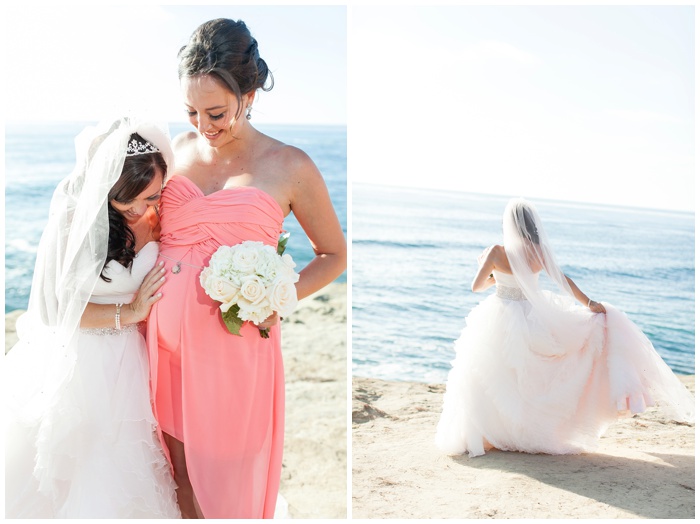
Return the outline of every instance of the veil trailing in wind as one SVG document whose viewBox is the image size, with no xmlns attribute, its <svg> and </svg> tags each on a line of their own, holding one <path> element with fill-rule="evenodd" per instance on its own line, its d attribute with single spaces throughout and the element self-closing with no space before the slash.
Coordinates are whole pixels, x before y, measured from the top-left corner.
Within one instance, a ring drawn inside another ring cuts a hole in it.
<svg viewBox="0 0 700 524">
<path fill-rule="evenodd" d="M 557 356 L 566 354 L 584 347 L 591 336 L 595 336 L 594 324 L 600 315 L 605 319 L 605 351 L 609 369 L 624 379 L 610 381 L 612 398 L 620 411 L 642 412 L 647 406 L 657 405 L 673 418 L 682 421 L 694 421 L 694 399 L 660 357 L 647 337 L 623 312 L 606 302 L 606 314 L 595 314 L 577 304 L 567 279 L 557 263 L 539 215 L 533 205 L 524 199 L 516 198 L 509 201 L 503 216 L 504 246 L 513 275 L 544 328 L 538 343 L 533 344 L 533 350 L 543 355 Z"/>
<path fill-rule="evenodd" d="M 27 311 L 17 321 L 18 342 L 7 355 L 3 378 L 5 398 L 6 432 L 11 423 L 29 429 L 41 457 L 51 456 L 40 451 L 62 436 L 58 434 L 56 421 L 60 420 L 61 432 L 66 432 L 82 415 L 78 412 L 56 412 L 55 408 L 63 391 L 72 377 L 76 359 L 76 350 L 81 318 L 106 261 L 109 235 L 108 194 L 121 175 L 131 134 L 138 133 L 158 148 L 169 166 L 174 162 L 167 129 L 123 117 L 85 128 L 76 138 L 76 165 L 72 173 L 60 182 L 52 197 L 48 222 L 39 244 Z M 38 463 L 34 471 L 42 489 L 57 480 L 55 470 L 59 465 L 51 463 Z"/>
<path fill-rule="evenodd" d="M 520 288 L 537 315 L 545 329 L 540 334 L 547 337 L 538 343 L 535 350 L 540 354 L 553 356 L 565 354 L 583 345 L 590 334 L 593 315 L 587 310 L 579 307 L 567 279 L 558 264 L 540 218 L 534 206 L 523 198 L 509 200 L 503 215 L 503 236 L 504 248 L 514 276 Z"/>
</svg>

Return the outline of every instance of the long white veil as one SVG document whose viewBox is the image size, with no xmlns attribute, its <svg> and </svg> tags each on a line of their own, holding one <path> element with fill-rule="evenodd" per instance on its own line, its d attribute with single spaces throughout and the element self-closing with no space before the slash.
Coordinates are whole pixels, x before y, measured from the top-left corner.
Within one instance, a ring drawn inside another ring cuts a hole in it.
<svg viewBox="0 0 700 524">
<path fill-rule="evenodd" d="M 549 341 L 543 341 L 538 347 L 542 354 L 561 355 L 584 344 L 589 333 L 594 314 L 587 309 L 578 307 L 570 286 L 555 257 L 541 220 L 534 206 L 523 198 L 516 198 L 509 201 L 503 216 L 504 248 L 514 276 L 525 296 L 537 313 L 545 332 L 552 337 Z"/>
<path fill-rule="evenodd" d="M 610 396 L 620 411 L 642 412 L 648 405 L 656 405 L 675 420 L 694 421 L 694 399 L 661 358 L 643 332 L 620 310 L 605 301 L 606 314 L 594 314 L 587 308 L 578 306 L 566 277 L 557 263 L 540 218 L 534 206 L 522 198 L 509 200 L 503 218 L 504 246 L 514 277 L 536 314 L 530 318 L 537 318 L 538 326 L 530 333 L 532 350 L 542 355 L 555 358 L 584 347 L 591 339 L 596 347 L 605 348 L 607 365 L 614 380 L 610 380 Z M 605 336 L 599 341 L 601 333 Z"/>
<path fill-rule="evenodd" d="M 27 311 L 17 321 L 18 342 L 6 356 L 3 381 L 4 386 L 6 437 L 12 424 L 16 438 L 18 426 L 27 429 L 38 449 L 56 437 L 53 421 L 60 417 L 64 429 L 71 426 L 70 421 L 80 417 L 79 413 L 54 413 L 54 409 L 64 387 L 71 378 L 76 358 L 76 342 L 81 318 L 102 270 L 107 255 L 109 232 L 108 209 L 108 193 L 121 175 L 126 155 L 127 144 L 132 133 L 137 133 L 160 149 L 168 165 L 172 166 L 172 154 L 167 128 L 122 117 L 83 130 L 76 138 L 76 165 L 72 173 L 58 184 L 52 198 L 48 223 L 39 244 Z M 52 478 L 51 474 L 42 475 L 35 471 L 40 480 Z M 12 441 L 8 436 L 6 451 L 11 452 Z"/>
</svg>

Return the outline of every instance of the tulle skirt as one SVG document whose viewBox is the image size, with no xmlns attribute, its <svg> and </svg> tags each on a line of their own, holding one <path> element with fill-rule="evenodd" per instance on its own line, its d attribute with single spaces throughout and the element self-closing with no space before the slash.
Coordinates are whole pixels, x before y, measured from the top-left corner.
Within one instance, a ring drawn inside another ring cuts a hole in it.
<svg viewBox="0 0 700 524">
<path fill-rule="evenodd" d="M 168 463 L 155 433 L 156 424 L 149 401 L 148 364 L 144 339 L 137 329 L 117 335 L 80 334 L 77 339 L 75 365 L 71 377 L 47 398 L 41 400 L 45 405 L 37 409 L 37 398 L 33 399 L 34 414 L 44 411 L 38 418 L 27 417 L 20 403 L 6 414 L 6 518 L 180 518 L 174 484 Z M 37 352 L 20 344 L 11 350 L 7 360 L 6 373 L 12 375 L 13 382 L 36 381 Z"/>
<path fill-rule="evenodd" d="M 576 340 L 557 340 L 550 335 L 527 300 L 510 300 L 492 295 L 472 310 L 466 320 L 466 326 L 455 344 L 456 356 L 448 376 L 443 408 L 435 440 L 437 447 L 446 454 L 455 455 L 467 452 L 471 456 L 483 455 L 489 445 L 498 449 L 533 453 L 570 454 L 593 450 L 607 427 L 621 415 L 642 412 L 649 406 L 658 405 L 674 420 L 694 421 L 694 398 L 657 354 L 647 337 L 620 311 L 606 303 L 607 314 L 592 314 L 586 308 L 576 307 L 569 312 L 577 324 L 586 326 L 584 337 Z"/>
</svg>

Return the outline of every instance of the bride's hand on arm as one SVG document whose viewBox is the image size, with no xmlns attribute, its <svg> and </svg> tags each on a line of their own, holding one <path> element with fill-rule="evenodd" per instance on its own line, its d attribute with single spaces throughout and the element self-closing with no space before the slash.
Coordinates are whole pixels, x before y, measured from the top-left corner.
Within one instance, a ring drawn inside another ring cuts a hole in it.
<svg viewBox="0 0 700 524">
<path fill-rule="evenodd" d="M 152 306 L 163 296 L 158 290 L 165 281 L 163 262 L 161 261 L 145 277 L 134 299 L 131 303 L 128 308 L 133 314 L 134 322 L 139 322 L 147 318 Z"/>
<path fill-rule="evenodd" d="M 124 304 L 120 311 L 120 325 L 124 326 L 142 321 L 147 318 L 153 304 L 163 296 L 157 291 L 165 281 L 163 263 L 161 262 L 154 267 L 145 277 L 133 301 L 129 304 Z M 115 328 L 115 322 L 116 308 L 115 304 L 100 304 L 88 303 L 82 316 L 80 326 L 84 328 Z"/>
<path fill-rule="evenodd" d="M 297 296 L 301 299 L 320 289 L 338 277 L 347 267 L 347 249 L 346 240 L 329 195 L 328 190 L 319 170 L 306 154 L 298 150 L 297 168 L 292 179 L 294 185 L 291 191 L 290 208 L 309 239 L 315 254 L 311 262 L 299 272 L 300 278 L 296 284 Z"/>
</svg>

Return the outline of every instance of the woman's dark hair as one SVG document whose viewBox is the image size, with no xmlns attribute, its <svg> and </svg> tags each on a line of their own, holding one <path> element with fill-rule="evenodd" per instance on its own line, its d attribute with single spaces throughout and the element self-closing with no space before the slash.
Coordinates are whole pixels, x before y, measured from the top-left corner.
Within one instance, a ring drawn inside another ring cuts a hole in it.
<svg viewBox="0 0 700 524">
<path fill-rule="evenodd" d="M 125 157 L 124 165 L 119 179 L 109 191 L 108 198 L 109 235 L 107 258 L 100 276 L 106 283 L 111 281 L 104 273 L 105 267 L 111 260 L 115 260 L 129 269 L 135 256 L 135 250 L 136 240 L 133 232 L 128 225 L 124 216 L 111 205 L 112 200 L 122 203 L 128 203 L 144 191 L 151 183 L 156 175 L 159 167 L 164 177 L 167 171 L 167 165 L 162 154 L 158 152 Z M 148 142 L 138 134 L 134 133 L 130 137 L 129 141 L 136 140 L 141 143 Z"/>
<path fill-rule="evenodd" d="M 525 229 L 526 237 L 530 239 L 534 244 L 539 245 L 539 236 L 537 228 L 533 217 L 531 212 L 528 208 L 524 207 L 522 210 L 523 214 L 523 218 Z"/>
<path fill-rule="evenodd" d="M 244 22 L 221 18 L 202 23 L 192 34 L 187 44 L 180 49 L 178 56 L 180 61 L 178 70 L 179 78 L 209 75 L 217 79 L 236 96 L 239 104 L 236 118 L 238 118 L 243 110 L 241 103 L 242 96 L 260 88 L 265 91 L 271 90 L 274 85 L 274 80 L 265 61 L 259 55 L 257 41 L 252 36 Z"/>
</svg>

